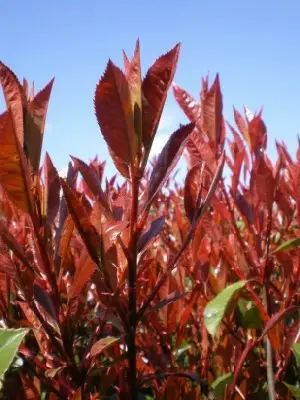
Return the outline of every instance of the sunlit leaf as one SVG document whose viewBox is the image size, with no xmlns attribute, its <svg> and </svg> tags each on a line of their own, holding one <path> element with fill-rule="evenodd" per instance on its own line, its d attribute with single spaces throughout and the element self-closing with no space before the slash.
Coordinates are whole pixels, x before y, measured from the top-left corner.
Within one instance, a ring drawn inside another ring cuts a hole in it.
<svg viewBox="0 0 300 400">
<path fill-rule="evenodd" d="M 91 349 L 91 356 L 95 356 L 99 354 L 113 345 L 113 344 L 117 343 L 120 339 L 119 337 L 112 337 L 108 336 L 108 337 L 103 338 L 98 341 L 95 343 L 94 344 Z"/>
<path fill-rule="evenodd" d="M 300 246 L 300 238 L 295 238 L 288 240 L 283 243 L 278 247 L 274 250 L 274 252 L 285 251 L 293 249 Z"/>
<path fill-rule="evenodd" d="M 118 169 L 118 165 L 116 159 L 125 165 L 132 165 L 136 154 L 137 146 L 134 133 L 134 122 L 131 104 L 130 92 L 127 80 L 123 72 L 110 61 L 109 61 L 105 72 L 103 76 L 100 80 L 96 88 L 95 97 L 95 109 L 96 115 L 102 134 L 112 153 L 112 157 Z M 124 171 L 119 168 L 120 173 L 124 173 Z"/>
<path fill-rule="evenodd" d="M 4 374 L 8 369 L 17 353 L 20 345 L 25 336 L 29 330 L 27 329 L 2 329 L 1 327 L 0 332 L 0 379 L 3 379 Z"/>
<path fill-rule="evenodd" d="M 229 306 L 234 295 L 236 295 L 245 285 L 248 281 L 239 281 L 235 283 L 228 286 L 206 305 L 204 312 L 204 322 L 207 329 L 212 336 L 215 335 L 222 320 L 225 314 L 227 309 Z"/>
<path fill-rule="evenodd" d="M 289 383 L 283 382 L 286 387 L 288 388 L 291 393 L 293 397 L 294 398 L 298 400 L 299 398 L 300 400 L 300 387 L 288 384 Z"/>
</svg>

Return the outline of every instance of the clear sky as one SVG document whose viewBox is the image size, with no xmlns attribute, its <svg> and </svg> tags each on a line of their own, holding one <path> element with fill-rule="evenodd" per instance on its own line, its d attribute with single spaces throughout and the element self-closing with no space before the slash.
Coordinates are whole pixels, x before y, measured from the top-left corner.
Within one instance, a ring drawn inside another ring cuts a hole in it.
<svg viewBox="0 0 300 400">
<path fill-rule="evenodd" d="M 136 37 L 140 38 L 144 73 L 153 60 L 181 40 L 182 46 L 175 82 L 186 89 L 198 99 L 201 77 L 210 72 L 211 79 L 219 71 L 222 86 L 225 118 L 232 122 L 232 105 L 242 110 L 243 103 L 254 111 L 264 106 L 264 117 L 269 133 L 269 154 L 275 158 L 274 139 L 284 140 L 294 156 L 300 126 L 300 2 L 296 0 L 254 0 L 250 1 L 236 0 L 192 0 L 188 1 L 170 0 L 114 0 L 108 1 L 92 0 L 11 0 L 1 4 L 0 45 L 0 57 L 21 79 L 25 76 L 29 81 L 34 80 L 36 88 L 40 89 L 54 76 L 55 82 L 50 103 L 44 147 L 49 153 L 58 169 L 65 167 L 71 154 L 87 161 L 97 153 L 102 161 L 107 158 L 107 151 L 96 122 L 93 105 L 94 90 L 109 57 L 118 65 L 122 65 L 122 48 L 131 56 L 134 48 Z M 171 91 L 157 141 L 162 144 L 178 123 L 186 120 L 175 102 Z M 0 98 L 1 112 L 5 106 Z"/>
</svg>

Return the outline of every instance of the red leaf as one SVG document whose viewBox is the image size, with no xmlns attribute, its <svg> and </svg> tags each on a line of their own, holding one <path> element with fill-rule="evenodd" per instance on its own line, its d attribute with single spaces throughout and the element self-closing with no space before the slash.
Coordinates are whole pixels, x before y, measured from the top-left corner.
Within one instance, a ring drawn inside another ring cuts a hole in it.
<svg viewBox="0 0 300 400">
<path fill-rule="evenodd" d="M 89 166 L 81 160 L 75 157 L 71 156 L 72 159 L 76 168 L 78 169 L 89 188 L 92 192 L 95 197 L 98 201 L 104 213 L 108 218 L 112 218 L 112 213 L 109 207 L 107 199 L 101 187 L 101 184 L 97 176 L 92 167 Z"/>
<path fill-rule="evenodd" d="M 116 166 L 124 177 L 128 177 L 128 173 L 124 174 L 129 165 L 133 164 L 136 153 L 136 143 L 134 135 L 134 125 L 130 94 L 128 83 L 124 73 L 109 60 L 105 73 L 100 80 L 96 88 L 94 101 L 96 116 L 103 136 L 110 150 Z"/>
<path fill-rule="evenodd" d="M 161 152 L 159 156 L 150 178 L 149 187 L 148 198 L 148 202 L 151 202 L 153 198 L 156 194 L 161 188 L 166 181 L 181 155 L 187 139 L 189 135 L 190 135 L 194 128 L 194 123 L 190 123 L 181 127 L 171 135 L 168 141 Z"/>
<path fill-rule="evenodd" d="M 234 108 L 234 116 L 235 122 L 240 132 L 243 136 L 244 138 L 247 142 L 250 147 L 251 144 L 248 131 L 248 127 L 246 122 L 242 115 Z"/>
<path fill-rule="evenodd" d="M 28 105 L 25 112 L 24 123 L 24 146 L 28 159 L 29 159 L 34 173 L 37 173 L 39 168 L 41 153 L 47 113 L 49 101 L 54 80 L 53 78 L 34 98 Z"/>
<path fill-rule="evenodd" d="M 191 223 L 196 215 L 196 207 L 200 206 L 199 200 L 199 196 L 201 193 L 202 187 L 203 181 L 202 183 L 203 178 L 204 168 L 205 165 L 203 163 L 199 163 L 192 168 L 188 173 L 185 180 L 184 191 L 184 201 L 185 211 Z"/>
<path fill-rule="evenodd" d="M 142 84 L 142 91 L 144 96 L 143 101 L 143 141 L 146 152 L 150 153 L 150 148 L 158 127 L 166 99 L 168 90 L 173 80 L 175 73 L 179 55 L 180 48 L 180 44 L 177 44 L 174 48 L 157 59 L 154 64 L 150 67 Z"/>
<path fill-rule="evenodd" d="M 256 162 L 252 171 L 250 183 L 250 190 L 256 195 L 257 201 L 265 203 L 269 207 L 271 208 L 274 197 L 275 184 L 275 180 L 273 176 L 272 166 L 269 160 L 265 154 L 262 154 L 260 158 L 255 160 Z"/>
<path fill-rule="evenodd" d="M 76 227 L 93 261 L 98 265 L 100 261 L 99 253 L 100 249 L 100 238 L 95 228 L 92 224 L 83 206 L 77 196 L 73 192 L 68 185 L 63 179 L 60 179 L 61 184 L 68 207 L 70 213 L 72 217 Z"/>
<path fill-rule="evenodd" d="M 53 319 L 57 321 L 57 317 L 55 308 L 53 303 L 51 299 L 47 293 L 38 285 L 34 283 L 33 288 L 33 292 L 35 301 L 37 301 L 49 314 Z"/>
<path fill-rule="evenodd" d="M 196 129 L 195 129 L 188 139 L 187 144 L 188 158 L 190 168 L 199 163 L 204 161 L 212 173 L 214 173 L 216 166 L 216 159 L 215 154 L 209 143 L 205 142 L 202 134 Z"/>
<path fill-rule="evenodd" d="M 185 114 L 191 122 L 195 122 L 199 119 L 200 115 L 200 104 L 197 103 L 191 95 L 174 83 L 173 86 L 173 91 L 175 98 L 177 102 L 184 112 Z"/>
<path fill-rule="evenodd" d="M 23 211 L 32 215 L 32 210 L 33 206 L 32 203 L 31 182 L 29 169 L 19 142 L 15 132 L 12 113 L 10 111 L 1 115 L 0 126 L 0 183 L 5 190 L 8 196 L 14 205 Z"/>
<path fill-rule="evenodd" d="M 94 344 L 91 349 L 91 356 L 93 357 L 99 354 L 110 347 L 114 344 L 120 341 L 120 338 L 112 337 L 106 337 L 101 339 L 95 343 Z"/>
<path fill-rule="evenodd" d="M 218 74 L 212 86 L 208 92 L 203 96 L 201 104 L 201 125 L 203 130 L 214 144 L 217 147 L 221 143 L 222 135 L 222 126 L 223 122 L 222 111 L 222 97 Z"/>
<path fill-rule="evenodd" d="M 139 252 L 145 250 L 150 243 L 152 239 L 154 239 L 160 232 L 165 221 L 165 216 L 161 216 L 152 222 L 150 227 L 140 238 L 137 245 L 138 251 Z"/>
<path fill-rule="evenodd" d="M 258 157 L 261 151 L 266 149 L 267 143 L 267 134 L 266 127 L 263 121 L 259 115 L 257 115 L 249 122 L 248 127 L 249 135 L 251 143 L 251 151 L 256 155 L 254 156 Z"/>
<path fill-rule="evenodd" d="M 84 249 L 81 254 L 76 270 L 74 278 L 72 284 L 71 289 L 68 296 L 69 300 L 76 297 L 80 295 L 82 291 L 97 269 L 97 266 L 92 260 L 89 256 L 86 250 Z"/>
<path fill-rule="evenodd" d="M 20 143 L 21 147 L 23 147 L 24 138 L 23 115 L 23 107 L 26 103 L 26 98 L 22 87 L 20 83 L 14 73 L 4 64 L 0 61 L 0 79 L 3 90 L 6 103 L 8 109 L 11 109 L 13 119 L 13 123 L 16 135 Z"/>
<path fill-rule="evenodd" d="M 234 390 L 237 382 L 238 377 L 245 361 L 249 353 L 252 349 L 255 343 L 255 341 L 253 340 L 249 340 L 246 345 L 241 355 L 238 360 L 234 370 L 234 374 L 232 382 L 229 389 L 230 393 L 233 393 Z"/>
<path fill-rule="evenodd" d="M 47 216 L 47 220 L 49 224 L 53 223 L 55 218 L 57 215 L 60 203 L 60 183 L 58 175 L 56 170 L 53 165 L 52 161 L 47 152 L 45 156 L 44 167 L 44 175 L 45 183 L 44 181 L 45 196 L 46 208 L 45 212 Z"/>
<path fill-rule="evenodd" d="M 130 93 L 132 108 L 134 119 L 134 123 L 135 133 L 138 137 L 139 147 L 140 149 L 140 141 L 142 138 L 142 81 L 141 74 L 140 51 L 140 47 L 139 40 L 137 40 L 134 55 L 132 61 L 127 63 L 124 56 L 126 75 L 128 82 Z"/>
</svg>

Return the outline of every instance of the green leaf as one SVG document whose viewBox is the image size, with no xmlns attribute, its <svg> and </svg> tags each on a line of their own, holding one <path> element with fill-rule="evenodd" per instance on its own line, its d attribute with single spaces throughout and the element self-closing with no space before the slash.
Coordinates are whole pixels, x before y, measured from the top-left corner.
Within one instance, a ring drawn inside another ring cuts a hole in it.
<svg viewBox="0 0 300 400">
<path fill-rule="evenodd" d="M 211 388 L 212 388 L 217 399 L 223 399 L 224 393 L 227 385 L 231 384 L 233 378 L 233 374 L 231 372 L 219 377 L 212 383 Z"/>
<path fill-rule="evenodd" d="M 231 301 L 233 296 L 240 290 L 244 287 L 247 281 L 239 281 L 227 287 L 221 292 L 212 300 L 206 305 L 204 312 L 204 322 L 207 329 L 209 333 L 213 336 L 216 334 L 218 328 Z"/>
<path fill-rule="evenodd" d="M 241 324 L 244 328 L 249 329 L 260 329 L 264 326 L 263 325 L 258 309 L 252 302 L 241 298 L 238 302 L 237 314 Z"/>
<path fill-rule="evenodd" d="M 286 251 L 294 248 L 300 246 L 300 238 L 293 238 L 295 239 L 291 239 L 281 244 L 274 252 L 282 251 Z"/>
<path fill-rule="evenodd" d="M 283 382 L 284 384 L 289 390 L 294 398 L 298 400 L 299 398 L 300 400 L 300 388 L 292 385 L 287 384 L 289 383 Z"/>
<path fill-rule="evenodd" d="M 30 329 L 25 329 L 0 329 L 0 380 L 3 379 L 4 374 L 8 369 L 17 353 L 19 347 L 23 339 L 29 330 Z"/>
<path fill-rule="evenodd" d="M 292 350 L 297 363 L 297 365 L 300 369 L 300 343 L 295 343 L 293 346 Z"/>
</svg>

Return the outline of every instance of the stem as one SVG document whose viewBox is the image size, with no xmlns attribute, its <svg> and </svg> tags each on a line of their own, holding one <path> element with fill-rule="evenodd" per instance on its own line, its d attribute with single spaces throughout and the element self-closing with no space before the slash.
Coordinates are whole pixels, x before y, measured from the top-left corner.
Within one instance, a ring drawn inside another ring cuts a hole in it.
<svg viewBox="0 0 300 400">
<path fill-rule="evenodd" d="M 275 383 L 273 367 L 273 356 L 272 347 L 267 334 L 265 337 L 266 364 L 267 362 L 267 372 L 268 392 L 269 400 L 276 400 L 275 389 Z M 263 289 L 262 297 L 263 295 L 263 300 L 267 308 L 268 306 L 267 291 L 265 287 Z"/>
<path fill-rule="evenodd" d="M 137 384 L 136 351 L 136 345 L 135 341 L 136 337 L 137 315 L 136 306 L 136 279 L 137 257 L 137 235 L 136 229 L 138 214 L 138 202 L 139 180 L 136 179 L 135 172 L 132 175 L 132 198 L 130 222 L 130 234 L 129 249 L 130 259 L 128 265 L 128 275 L 129 297 L 128 312 L 129 310 L 129 325 L 127 333 L 128 357 L 128 378 L 130 398 L 132 400 L 137 400 Z"/>
</svg>

